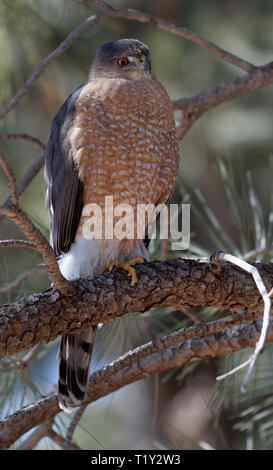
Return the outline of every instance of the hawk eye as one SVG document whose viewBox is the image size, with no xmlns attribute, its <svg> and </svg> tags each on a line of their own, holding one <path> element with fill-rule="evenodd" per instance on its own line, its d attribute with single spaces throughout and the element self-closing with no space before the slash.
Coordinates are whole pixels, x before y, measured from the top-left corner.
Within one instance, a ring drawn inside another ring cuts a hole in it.
<svg viewBox="0 0 273 470">
<path fill-rule="evenodd" d="M 130 61 L 126 58 L 122 58 L 118 59 L 117 63 L 122 67 L 127 65 L 129 62 Z"/>
</svg>

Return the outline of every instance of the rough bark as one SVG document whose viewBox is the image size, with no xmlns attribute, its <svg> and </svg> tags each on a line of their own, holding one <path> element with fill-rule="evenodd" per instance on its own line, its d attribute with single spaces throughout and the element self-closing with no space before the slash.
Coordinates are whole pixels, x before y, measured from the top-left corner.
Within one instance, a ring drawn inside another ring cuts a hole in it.
<svg viewBox="0 0 273 470">
<path fill-rule="evenodd" d="M 220 269 L 208 261 L 188 259 L 174 259 L 169 261 L 138 264 L 136 268 L 139 281 L 136 288 L 132 288 L 126 273 L 120 269 L 112 273 L 106 273 L 91 279 L 85 279 L 74 282 L 75 294 L 69 297 L 62 296 L 54 287 L 20 300 L 13 304 L 3 306 L 0 310 L 0 357 L 10 354 L 14 354 L 29 348 L 35 344 L 51 341 L 58 335 L 70 332 L 75 333 L 101 322 L 105 323 L 130 312 L 143 312 L 156 307 L 166 307 L 179 308 L 184 307 L 197 308 L 207 306 L 215 307 L 221 310 L 263 312 L 263 301 L 250 275 L 225 262 Z M 273 279 L 273 263 L 257 265 L 267 287 L 271 286 Z"/>
<path fill-rule="evenodd" d="M 255 345 L 259 337 L 261 329 L 261 320 L 255 320 L 245 324 L 237 325 L 224 331 L 192 338 L 172 346 L 166 349 L 162 349 L 123 368 L 119 368 L 119 359 L 112 365 L 106 366 L 100 371 L 95 372 L 91 377 L 86 397 L 85 403 L 91 403 L 119 389 L 124 386 L 153 374 L 165 371 L 176 366 L 182 366 L 190 362 L 201 359 L 217 357 Z M 60 410 L 56 393 L 39 400 L 36 404 L 27 406 L 0 422 L 0 450 L 6 449 L 22 435 L 29 430 L 46 420 L 52 419 Z M 268 334 L 267 341 L 273 341 L 273 322 L 271 322 Z"/>
</svg>

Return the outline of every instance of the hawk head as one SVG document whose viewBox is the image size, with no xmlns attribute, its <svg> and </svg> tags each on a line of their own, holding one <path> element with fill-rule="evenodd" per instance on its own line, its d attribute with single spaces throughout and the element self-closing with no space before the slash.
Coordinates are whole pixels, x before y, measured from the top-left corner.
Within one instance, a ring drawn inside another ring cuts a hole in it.
<svg viewBox="0 0 273 470">
<path fill-rule="evenodd" d="M 103 77 L 110 78 L 141 79 L 148 77 L 151 73 L 151 64 L 149 58 L 149 48 L 142 42 L 136 39 L 123 39 L 112 42 L 109 42 L 99 47 L 90 69 L 89 77 L 90 79 Z"/>
</svg>

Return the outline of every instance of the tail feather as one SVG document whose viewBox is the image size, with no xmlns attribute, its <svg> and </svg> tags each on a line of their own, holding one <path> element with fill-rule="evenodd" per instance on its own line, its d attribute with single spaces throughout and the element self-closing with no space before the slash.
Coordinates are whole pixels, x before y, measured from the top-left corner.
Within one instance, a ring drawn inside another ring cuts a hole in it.
<svg viewBox="0 0 273 470">
<path fill-rule="evenodd" d="M 59 370 L 58 391 L 58 395 L 60 407 L 66 411 L 71 411 L 82 404 L 88 384 L 89 377 L 89 373 L 92 351 L 95 338 L 96 328 L 93 328 L 75 335 L 70 334 L 62 336 L 59 353 Z"/>
</svg>

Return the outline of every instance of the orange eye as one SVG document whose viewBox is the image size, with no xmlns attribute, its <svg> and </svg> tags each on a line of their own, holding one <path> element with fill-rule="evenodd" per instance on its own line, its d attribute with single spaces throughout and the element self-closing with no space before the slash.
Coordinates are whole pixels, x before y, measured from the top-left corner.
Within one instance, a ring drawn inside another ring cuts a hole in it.
<svg viewBox="0 0 273 470">
<path fill-rule="evenodd" d="M 120 60 L 119 58 L 117 62 L 118 64 L 118 65 L 122 66 L 122 67 L 127 65 L 129 62 L 130 61 L 126 58 L 120 58 Z"/>
</svg>

